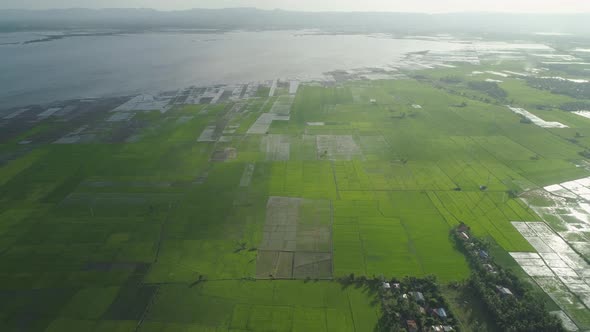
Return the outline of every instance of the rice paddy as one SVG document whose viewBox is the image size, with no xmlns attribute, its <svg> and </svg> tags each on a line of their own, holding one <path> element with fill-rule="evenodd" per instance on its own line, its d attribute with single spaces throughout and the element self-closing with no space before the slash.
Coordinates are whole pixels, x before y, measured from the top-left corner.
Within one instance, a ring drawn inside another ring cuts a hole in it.
<svg viewBox="0 0 590 332">
<path fill-rule="evenodd" d="M 559 279 L 547 279 L 552 269 L 562 268 L 563 260 L 541 265 L 545 252 L 520 226 L 545 218 L 546 210 L 529 207 L 527 194 L 553 184 L 589 177 L 588 164 L 580 152 L 590 147 L 590 122 L 577 114 L 536 109 L 527 88 L 506 68 L 485 68 L 475 77 L 472 65 L 420 71 L 424 78 L 369 81 L 348 81 L 334 85 L 273 81 L 272 86 L 208 88 L 188 98 L 199 105 L 171 104 L 161 97 L 138 96 L 104 112 L 84 128 L 79 122 L 58 122 L 55 109 L 38 110 L 44 122 L 0 144 L 1 154 L 9 156 L 0 169 L 0 330 L 50 331 L 369 331 L 374 329 L 380 310 L 374 294 L 358 287 L 344 287 L 332 280 L 350 275 L 395 277 L 435 275 L 442 284 L 465 279 L 471 274 L 465 258 L 454 246 L 448 231 L 461 222 L 469 224 L 474 234 L 495 241 L 503 251 L 508 252 L 549 292 L 557 286 L 569 292 Z M 438 77 L 450 74 L 485 81 L 485 73 L 500 76 L 515 109 L 527 109 L 527 116 L 561 126 L 538 126 L 521 122 L 521 117 L 500 103 L 482 101 L 478 91 L 436 83 Z M 586 325 L 584 302 L 561 308 L 577 324 Z M 2 121 L 11 121 L 33 110 L 9 113 Z M 543 97 L 558 104 L 564 97 L 548 95 Z M 586 294 L 588 286 L 580 285 L 576 291 Z M 575 142 L 571 140 L 575 132 L 581 133 Z M 463 95 L 448 90 L 463 89 Z"/>
</svg>

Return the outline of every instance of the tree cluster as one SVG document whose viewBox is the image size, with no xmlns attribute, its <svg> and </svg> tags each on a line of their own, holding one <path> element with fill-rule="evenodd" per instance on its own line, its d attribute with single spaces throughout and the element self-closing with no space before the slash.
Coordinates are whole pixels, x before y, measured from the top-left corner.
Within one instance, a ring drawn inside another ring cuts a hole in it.
<svg viewBox="0 0 590 332">
<path fill-rule="evenodd" d="M 590 97 L 590 83 L 580 83 L 572 82 L 567 80 L 555 78 L 542 78 L 528 77 L 527 80 L 527 84 L 532 87 L 543 90 L 549 91 L 552 93 L 566 95 L 575 98 L 581 99 L 585 99 Z"/>
<path fill-rule="evenodd" d="M 407 321 L 414 321 L 419 331 L 430 331 L 433 326 L 446 326 L 451 328 L 455 331 L 459 331 L 456 320 L 452 313 L 448 304 L 441 294 L 439 287 L 434 276 L 428 276 L 424 278 L 407 277 L 401 280 L 394 279 L 385 281 L 392 287 L 387 290 L 381 286 L 379 290 L 382 310 L 382 315 L 379 320 L 377 330 L 381 332 L 407 331 Z M 442 318 L 433 313 L 433 309 L 442 308 L 446 311 L 446 318 Z M 417 297 L 416 292 L 420 292 L 423 296 L 423 300 Z"/>
<path fill-rule="evenodd" d="M 565 111 L 572 112 L 583 110 L 590 110 L 590 103 L 588 102 L 584 102 L 580 101 L 578 102 L 570 102 L 560 105 L 560 109 Z"/>
<path fill-rule="evenodd" d="M 457 76 L 445 76 L 447 77 L 440 78 L 440 81 L 444 83 L 453 84 L 458 84 L 464 81 L 463 80 L 461 77 Z"/>
<path fill-rule="evenodd" d="M 477 81 L 473 81 L 468 83 L 469 88 L 478 91 L 482 92 L 495 99 L 500 100 L 505 100 L 508 96 L 507 92 L 503 89 L 496 83 L 494 82 Z"/>
<path fill-rule="evenodd" d="M 488 252 L 489 246 L 472 235 L 465 224 L 461 224 L 452 231 L 457 246 L 466 256 L 473 270 L 472 274 L 468 281 L 467 285 L 481 300 L 493 320 L 500 330 L 510 332 L 540 332 L 544 331 L 558 332 L 565 331 L 559 318 L 549 313 L 541 299 L 533 294 L 529 285 L 525 284 L 511 272 L 500 267 L 494 263 Z M 512 294 L 505 294 L 499 291 L 499 286 L 511 291 Z"/>
</svg>

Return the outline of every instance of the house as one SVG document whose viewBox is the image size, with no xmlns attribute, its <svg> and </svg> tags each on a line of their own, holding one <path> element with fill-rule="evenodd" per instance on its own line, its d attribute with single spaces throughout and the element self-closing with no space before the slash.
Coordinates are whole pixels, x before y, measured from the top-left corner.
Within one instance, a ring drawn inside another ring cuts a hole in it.
<svg viewBox="0 0 590 332">
<path fill-rule="evenodd" d="M 447 314 L 444 308 L 434 308 L 436 309 L 432 309 L 432 314 L 436 316 L 437 316 L 442 319 L 446 319 L 447 318 Z"/>
<path fill-rule="evenodd" d="M 370 99 L 370 103 L 372 104 L 376 104 L 377 102 L 377 100 L 375 99 Z"/>
<path fill-rule="evenodd" d="M 426 300 L 421 292 L 411 292 L 410 294 L 415 298 L 417 302 L 423 302 Z"/>
<path fill-rule="evenodd" d="M 430 327 L 429 331 L 438 332 L 442 332 L 443 330 L 443 329 L 442 325 L 434 325 Z"/>
<path fill-rule="evenodd" d="M 448 325 L 443 325 L 445 326 L 442 326 L 443 331 L 446 332 L 454 331 L 454 328 L 453 327 Z"/>
<path fill-rule="evenodd" d="M 469 240 L 469 236 L 464 232 L 460 232 L 461 239 L 462 238 L 466 240 Z"/>
<path fill-rule="evenodd" d="M 388 290 L 391 289 L 391 285 L 389 283 L 385 282 L 382 283 L 382 287 L 384 290 Z"/>
<path fill-rule="evenodd" d="M 515 295 L 511 292 L 511 290 L 507 288 L 502 286 L 496 285 L 496 288 L 499 294 L 503 296 L 511 296 Z"/>
<path fill-rule="evenodd" d="M 417 324 L 414 320 L 407 320 L 406 323 L 408 332 L 416 332 L 418 331 L 418 327 Z"/>
<path fill-rule="evenodd" d="M 487 259 L 489 258 L 489 254 L 487 252 L 483 250 L 479 250 L 478 254 L 481 259 Z"/>
<path fill-rule="evenodd" d="M 494 268 L 491 264 L 487 263 L 483 265 L 486 271 L 490 272 L 491 273 L 496 273 L 495 269 Z"/>
<path fill-rule="evenodd" d="M 398 283 L 394 283 L 393 286 L 393 288 L 399 289 L 400 288 L 400 284 Z"/>
<path fill-rule="evenodd" d="M 419 312 L 423 315 L 427 314 L 426 313 L 426 311 L 424 307 L 420 306 L 419 307 Z"/>
</svg>

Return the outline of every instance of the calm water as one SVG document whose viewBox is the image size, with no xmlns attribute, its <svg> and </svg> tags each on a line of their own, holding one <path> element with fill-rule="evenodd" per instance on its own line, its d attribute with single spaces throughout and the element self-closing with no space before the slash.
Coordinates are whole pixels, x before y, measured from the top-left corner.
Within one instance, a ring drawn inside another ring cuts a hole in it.
<svg viewBox="0 0 590 332">
<path fill-rule="evenodd" d="M 122 95 L 144 92 L 153 92 L 190 86 L 217 83 L 242 83 L 280 78 L 316 79 L 322 77 L 322 73 L 333 70 L 383 66 L 394 63 L 409 52 L 428 50 L 447 51 L 462 49 L 464 45 L 443 41 L 397 39 L 375 36 L 345 35 L 305 35 L 300 32 L 281 31 L 277 32 L 235 32 L 220 34 L 152 33 L 110 36 L 78 37 L 25 45 L 0 45 L 0 107 L 4 107 L 76 98 Z M 31 38 L 30 34 L 0 34 L 0 43 Z"/>
</svg>

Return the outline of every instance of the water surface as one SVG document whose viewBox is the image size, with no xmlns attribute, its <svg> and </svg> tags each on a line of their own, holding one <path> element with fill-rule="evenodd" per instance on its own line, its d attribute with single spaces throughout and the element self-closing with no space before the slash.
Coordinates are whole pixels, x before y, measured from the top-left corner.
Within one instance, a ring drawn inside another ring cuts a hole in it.
<svg viewBox="0 0 590 332">
<path fill-rule="evenodd" d="M 397 63 L 406 53 L 429 50 L 443 52 L 464 49 L 467 45 L 444 40 L 393 39 L 385 35 L 339 35 L 313 34 L 291 31 L 238 32 L 222 33 L 189 33 L 177 32 L 75 37 L 23 45 L 0 45 L 0 107 L 4 107 L 76 98 L 122 95 L 175 89 L 195 85 L 207 85 L 219 83 L 244 83 L 281 78 L 321 79 L 323 73 L 330 71 L 385 66 Z M 27 40 L 40 35 L 31 33 L 17 34 L 0 34 L 0 42 L 10 42 Z"/>
</svg>

